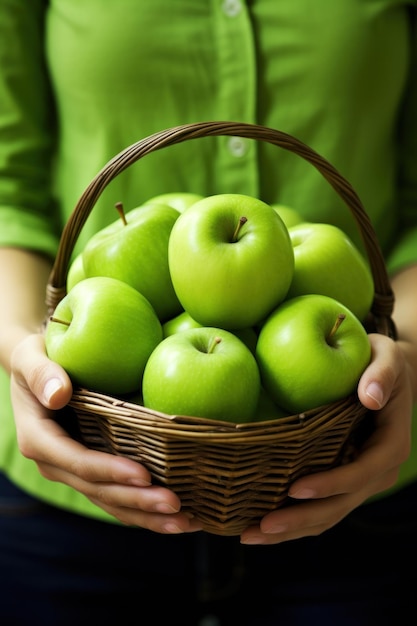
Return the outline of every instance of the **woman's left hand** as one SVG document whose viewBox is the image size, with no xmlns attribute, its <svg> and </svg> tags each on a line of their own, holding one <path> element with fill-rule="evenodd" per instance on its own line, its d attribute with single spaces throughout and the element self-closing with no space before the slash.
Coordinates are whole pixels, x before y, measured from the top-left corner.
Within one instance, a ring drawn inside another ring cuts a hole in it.
<svg viewBox="0 0 417 626">
<path fill-rule="evenodd" d="M 241 542 L 245 544 L 274 544 L 303 537 L 319 535 L 336 524 L 367 499 L 393 486 L 397 480 L 400 466 L 409 457 L 411 437 L 411 419 L 413 403 L 412 376 L 405 355 L 413 348 L 400 341 L 396 342 L 383 335 L 371 334 L 372 360 L 360 379 L 358 387 L 359 400 L 374 413 L 375 428 L 358 455 L 352 462 L 330 470 L 302 477 L 290 485 L 289 496 L 298 503 L 294 506 L 281 508 L 265 515 L 259 525 L 248 528 L 241 535 Z"/>
</svg>

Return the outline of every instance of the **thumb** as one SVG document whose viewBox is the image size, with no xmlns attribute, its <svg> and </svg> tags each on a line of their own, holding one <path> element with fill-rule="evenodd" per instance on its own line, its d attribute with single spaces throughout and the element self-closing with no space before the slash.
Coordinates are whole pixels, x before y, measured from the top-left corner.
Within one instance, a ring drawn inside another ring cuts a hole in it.
<svg viewBox="0 0 417 626">
<path fill-rule="evenodd" d="M 28 390 L 47 408 L 54 410 L 62 409 L 69 401 L 72 394 L 72 384 L 68 375 L 62 367 L 48 358 L 46 352 L 44 338 L 41 334 L 34 334 L 28 336 L 15 347 L 11 360 L 11 374 L 17 384 Z"/>
<path fill-rule="evenodd" d="M 399 356 L 398 351 L 398 347 L 393 340 L 385 336 L 376 334 L 370 334 L 369 337 L 371 342 L 372 352 L 372 359 L 369 365 L 363 373 L 358 385 L 358 392 L 359 398 L 363 405 L 372 410 L 378 410 L 384 407 L 391 395 L 392 391 L 399 376 L 402 360 Z"/>
</svg>

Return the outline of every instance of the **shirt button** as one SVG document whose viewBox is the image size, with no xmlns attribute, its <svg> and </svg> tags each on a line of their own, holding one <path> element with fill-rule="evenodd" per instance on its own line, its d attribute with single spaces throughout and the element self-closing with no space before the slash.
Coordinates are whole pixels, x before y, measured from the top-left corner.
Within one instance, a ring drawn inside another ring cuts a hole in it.
<svg viewBox="0 0 417 626">
<path fill-rule="evenodd" d="M 229 138 L 228 143 L 227 143 L 229 151 L 233 156 L 237 157 L 241 157 L 245 155 L 247 151 L 248 147 L 247 141 L 240 137 L 233 136 Z"/>
<path fill-rule="evenodd" d="M 241 0 L 223 0 L 222 7 L 223 13 L 229 17 L 234 17 L 238 15 L 242 9 Z"/>
</svg>

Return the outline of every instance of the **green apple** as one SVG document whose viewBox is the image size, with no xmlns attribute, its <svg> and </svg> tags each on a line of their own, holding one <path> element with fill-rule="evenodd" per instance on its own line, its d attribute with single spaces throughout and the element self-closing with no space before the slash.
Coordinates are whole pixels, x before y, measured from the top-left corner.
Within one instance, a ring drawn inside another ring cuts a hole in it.
<svg viewBox="0 0 417 626">
<path fill-rule="evenodd" d="M 167 321 L 163 323 L 162 327 L 163 333 L 164 338 L 178 332 L 182 332 L 191 328 L 198 328 L 202 326 L 191 317 L 188 312 L 182 311 L 181 313 Z"/>
<path fill-rule="evenodd" d="M 82 253 L 79 253 L 73 260 L 70 265 L 67 276 L 66 287 L 67 292 L 71 290 L 73 286 L 82 280 L 86 277 L 83 264 L 83 258 Z"/>
<path fill-rule="evenodd" d="M 146 204 L 165 204 L 175 209 L 181 213 L 194 203 L 204 198 L 204 196 L 195 193 L 187 192 L 169 192 L 167 193 L 161 194 L 153 197 L 146 202 Z"/>
<path fill-rule="evenodd" d="M 169 414 L 179 414 L 242 423 L 250 421 L 255 415 L 260 389 L 260 376 L 258 367 L 254 356 L 245 344 L 233 334 L 223 329 L 203 327 L 189 329 L 166 337 L 154 350 L 149 358 L 144 371 L 142 388 L 144 405 L 149 408 Z"/>
<path fill-rule="evenodd" d="M 123 394 L 140 390 L 145 365 L 152 351 L 162 339 L 162 326 L 154 310 L 146 298 L 135 289 L 122 281 L 107 277 L 91 277 L 83 280 L 76 284 L 57 305 L 45 331 L 45 344 L 48 357 L 62 366 L 67 372 L 75 384 L 98 391 L 113 394 Z"/>
<path fill-rule="evenodd" d="M 288 231 L 281 219 L 271 207 L 258 199 L 240 194 L 220 194 L 207 197 L 195 203 L 179 216 L 172 229 L 169 241 L 169 267 L 174 288 L 183 308 L 198 322 L 203 325 L 235 330 L 254 326 L 285 298 L 292 279 L 294 266 L 294 255 Z"/>
<path fill-rule="evenodd" d="M 329 296 L 334 298 L 349 308 L 363 322 L 371 307 L 374 295 L 374 287 L 373 278 L 368 264 L 358 249 L 341 229 L 331 224 L 317 223 L 305 223 L 288 228 L 294 251 L 295 266 L 292 282 L 286 297 L 291 298 L 299 295 L 315 293 Z"/>
<path fill-rule="evenodd" d="M 334 402 L 348 396 L 355 391 L 360 377 L 370 361 L 371 351 L 369 338 L 363 326 L 356 316 L 344 305 L 332 298 L 317 294 L 308 294 L 288 300 L 277 307 L 266 320 L 259 334 L 256 351 L 256 357 L 261 374 L 262 384 L 278 406 L 294 414 Z"/>
<path fill-rule="evenodd" d="M 230 331 L 234 334 L 250 349 L 253 354 L 255 354 L 257 341 L 258 340 L 258 336 L 257 332 L 254 327 L 246 327 L 248 328 L 237 329 L 233 329 Z"/>
<path fill-rule="evenodd" d="M 169 272 L 168 259 L 168 242 L 172 227 L 179 216 L 178 211 L 166 205 L 153 204 L 137 207 L 124 215 L 121 209 L 122 217 L 92 236 L 85 246 L 83 253 L 83 264 L 86 277 L 107 276 L 122 280 L 136 289 L 146 297 L 154 308 L 161 322 L 179 313 L 182 309 L 174 290 Z"/>
<path fill-rule="evenodd" d="M 264 421 L 271 421 L 277 419 L 281 419 L 282 417 L 286 417 L 291 414 L 287 411 L 286 411 L 277 405 L 274 401 L 269 393 L 262 387 L 261 387 L 258 404 L 256 411 L 256 416 L 253 421 L 259 422 Z"/>
<path fill-rule="evenodd" d="M 171 319 L 165 322 L 162 326 L 164 338 L 178 332 L 182 332 L 191 328 L 199 328 L 203 326 L 197 322 L 190 316 L 188 312 L 184 311 L 183 312 Z M 231 330 L 234 334 L 249 347 L 253 354 L 255 353 L 257 338 L 257 333 L 254 328 L 243 328 L 245 329 Z"/>
<path fill-rule="evenodd" d="M 304 222 L 304 220 L 296 209 L 289 207 L 285 205 L 277 204 L 271 204 L 272 208 L 276 211 L 283 221 L 287 228 L 291 227 Z"/>
</svg>

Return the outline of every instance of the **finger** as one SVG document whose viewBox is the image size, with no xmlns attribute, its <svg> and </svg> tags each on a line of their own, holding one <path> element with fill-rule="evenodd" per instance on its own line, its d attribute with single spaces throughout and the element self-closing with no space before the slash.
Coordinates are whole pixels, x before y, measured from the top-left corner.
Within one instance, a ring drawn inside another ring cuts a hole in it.
<svg viewBox="0 0 417 626">
<path fill-rule="evenodd" d="M 396 342 L 386 336 L 375 334 L 370 334 L 369 337 L 371 343 L 372 353 L 372 357 L 371 362 L 364 372 L 359 382 L 358 389 L 359 400 L 368 408 L 372 410 L 377 410 L 382 408 L 387 403 L 396 384 L 404 369 L 404 359 L 399 346 Z"/>
<path fill-rule="evenodd" d="M 39 334 L 29 336 L 16 347 L 12 355 L 11 362 L 12 377 L 16 384 L 29 391 L 46 407 L 55 410 L 63 407 L 69 402 L 72 392 L 72 386 L 71 381 L 64 369 L 46 357 L 44 340 L 43 336 Z"/>
<path fill-rule="evenodd" d="M 352 511 L 367 500 L 370 496 L 384 490 L 383 486 L 391 480 L 387 477 L 378 477 L 376 482 L 367 484 L 362 491 L 316 500 L 296 504 L 292 506 L 283 507 L 264 516 L 259 525 L 246 529 L 241 536 L 241 542 L 251 544 L 274 544 L 310 536 L 317 536 L 335 526 Z"/>
<path fill-rule="evenodd" d="M 356 493 L 364 494 L 362 501 L 370 496 L 388 489 L 396 483 L 398 477 L 400 463 L 392 460 L 384 464 L 383 449 L 376 443 L 366 450 L 355 460 L 345 465 L 323 472 L 301 478 L 290 486 L 289 496 L 297 501 L 315 499 L 321 502 L 325 499 L 340 495 Z M 384 460 L 387 461 L 387 455 Z"/>
<path fill-rule="evenodd" d="M 188 532 L 194 532 L 202 530 L 202 526 L 200 522 L 188 514 L 184 513 L 180 513 L 173 515 L 150 514 L 142 511 L 129 508 L 107 506 L 95 501 L 92 498 L 91 501 L 101 507 L 109 514 L 117 519 L 124 524 L 130 526 L 135 526 L 155 532 L 166 534 L 176 534 Z"/>
<path fill-rule="evenodd" d="M 86 483 L 110 483 L 140 486 L 150 486 L 152 477 L 146 467 L 132 460 L 103 452 L 88 449 L 82 444 L 73 439 L 52 419 L 38 420 L 38 426 L 33 428 L 33 436 L 31 436 L 32 430 L 25 431 L 25 436 L 20 438 L 19 445 L 22 453 L 25 457 L 35 461 L 43 474 L 48 478 L 56 481 L 65 474 L 67 485 L 70 476 L 74 475 L 74 484 L 77 479 Z"/>
<path fill-rule="evenodd" d="M 47 410 L 31 395 L 12 385 L 12 396 L 15 409 L 15 416 L 19 448 L 23 456 L 36 462 L 41 470 L 42 465 L 64 470 L 68 476 L 74 474 L 84 481 L 91 482 L 110 482 L 143 486 L 148 486 L 151 482 L 150 472 L 142 465 L 132 460 L 106 453 L 88 449 L 82 444 L 74 439 L 55 421 L 53 412 Z M 58 480 L 50 469 L 48 477 L 52 480 Z"/>
<path fill-rule="evenodd" d="M 395 390 L 388 405 L 383 409 L 370 415 L 374 420 L 374 430 L 364 443 L 356 458 L 350 462 L 330 470 L 302 477 L 293 483 L 289 490 L 290 497 L 297 499 L 325 498 L 344 493 L 350 493 L 363 489 L 367 484 L 369 489 L 378 487 L 378 492 L 390 488 L 395 482 L 398 476 L 399 468 L 408 458 L 411 448 L 411 429 L 412 399 L 406 393 Z"/>
<path fill-rule="evenodd" d="M 190 520 L 190 515 L 178 512 L 181 505 L 178 495 L 163 487 L 151 487 L 151 473 L 142 465 L 131 460 L 88 449 L 68 435 L 54 419 L 53 409 L 61 408 L 68 403 L 72 392 L 71 382 L 65 371 L 47 358 L 42 335 L 30 335 L 14 351 L 12 361 L 12 397 L 15 410 L 19 444 L 22 454 L 36 462 L 42 475 L 50 480 L 64 483 L 82 493 L 94 503 L 124 523 L 141 526 L 158 532 L 175 533 L 201 530 L 201 524 L 195 520 Z"/>
<path fill-rule="evenodd" d="M 241 542 L 247 544 L 272 544 L 285 542 L 309 536 L 318 536 L 339 522 L 353 506 L 354 497 L 336 496 L 322 501 L 313 501 L 306 503 L 300 503 L 294 506 L 281 508 L 264 516 L 259 525 L 248 528 L 241 535 Z"/>
<path fill-rule="evenodd" d="M 55 420 L 53 411 L 47 411 L 41 403 L 44 388 L 51 372 L 57 375 L 61 369 L 45 357 L 43 337 L 32 335 L 19 345 L 13 356 L 13 366 L 11 384 L 11 393 L 15 416 L 19 448 L 24 456 L 35 461 L 38 465 L 42 463 L 66 470 L 67 476 L 72 472 L 87 482 L 112 482 L 126 484 L 150 485 L 151 476 L 144 466 L 131 460 L 100 452 L 90 450 L 70 437 Z M 71 393 L 71 385 L 65 389 Z"/>
<path fill-rule="evenodd" d="M 50 480 L 66 483 L 92 500 L 98 502 L 102 505 L 135 509 L 150 513 L 174 514 L 179 512 L 181 504 L 177 495 L 165 487 L 156 485 L 152 486 L 150 484 L 143 486 L 132 484 L 123 484 L 114 482 L 84 480 L 79 474 L 60 469 L 55 466 L 42 463 L 39 468 L 43 476 Z"/>
<path fill-rule="evenodd" d="M 82 493 L 105 508 L 116 510 L 120 507 L 126 510 L 130 507 L 135 510 L 129 518 L 121 520 L 128 524 L 131 516 L 137 520 L 137 512 L 140 508 L 171 514 L 178 511 L 180 507 L 179 498 L 171 491 L 162 487 L 147 489 L 151 482 L 150 472 L 139 463 L 109 454 L 88 449 L 73 439 L 51 418 L 46 417 L 45 409 L 35 400 L 26 404 L 43 411 L 36 427 L 32 426 L 34 436 L 24 428 L 26 435 L 21 446 L 23 454 L 36 462 L 42 475 L 50 480 L 62 482 Z M 37 423 L 27 412 L 29 425 Z M 137 489 L 140 485 L 146 489 Z M 189 529 L 187 523 L 184 529 Z"/>
</svg>

